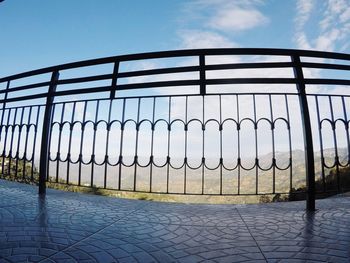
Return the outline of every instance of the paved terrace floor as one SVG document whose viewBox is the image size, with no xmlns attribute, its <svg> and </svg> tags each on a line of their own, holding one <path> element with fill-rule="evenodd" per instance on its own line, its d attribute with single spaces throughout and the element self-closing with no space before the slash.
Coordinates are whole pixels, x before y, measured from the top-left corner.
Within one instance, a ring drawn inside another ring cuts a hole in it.
<svg viewBox="0 0 350 263">
<path fill-rule="evenodd" d="M 0 262 L 103 262 L 254 262 L 350 262 L 350 197 L 340 197 L 317 201 L 318 210 L 310 215 L 305 212 L 305 202 L 297 202 L 251 205 L 193 205 L 122 199 L 58 191 L 49 189 L 45 200 L 38 198 L 36 187 L 0 180 Z"/>
</svg>

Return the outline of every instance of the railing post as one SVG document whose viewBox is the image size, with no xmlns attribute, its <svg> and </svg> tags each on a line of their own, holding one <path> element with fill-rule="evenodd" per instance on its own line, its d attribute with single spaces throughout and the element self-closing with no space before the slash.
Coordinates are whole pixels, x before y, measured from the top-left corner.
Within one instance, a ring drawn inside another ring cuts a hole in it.
<svg viewBox="0 0 350 263">
<path fill-rule="evenodd" d="M 119 61 L 116 61 L 114 64 L 114 66 L 112 78 L 111 89 L 110 98 L 112 101 L 115 97 L 116 92 L 117 82 L 119 67 Z"/>
<path fill-rule="evenodd" d="M 200 93 L 201 95 L 205 95 L 206 93 L 206 83 L 205 66 L 205 57 L 202 53 L 199 57 L 200 75 Z"/>
<path fill-rule="evenodd" d="M 306 184 L 307 188 L 306 207 L 307 211 L 315 211 L 315 179 L 314 158 L 314 154 L 311 125 L 310 117 L 307 99 L 305 88 L 305 84 L 302 67 L 301 66 L 300 57 L 296 55 L 291 57 L 294 67 L 294 73 L 296 80 L 296 84 L 298 92 L 302 123 L 304 142 L 304 146 L 306 170 Z"/>
<path fill-rule="evenodd" d="M 54 94 L 56 90 L 57 83 L 59 76 L 59 71 L 53 71 L 52 74 L 48 91 L 46 101 L 45 111 L 44 115 L 42 131 L 41 148 L 40 159 L 39 182 L 39 194 L 43 196 L 46 192 L 46 181 L 48 173 L 49 149 L 48 149 L 51 131 L 52 115 L 53 102 L 54 98 Z"/>
</svg>

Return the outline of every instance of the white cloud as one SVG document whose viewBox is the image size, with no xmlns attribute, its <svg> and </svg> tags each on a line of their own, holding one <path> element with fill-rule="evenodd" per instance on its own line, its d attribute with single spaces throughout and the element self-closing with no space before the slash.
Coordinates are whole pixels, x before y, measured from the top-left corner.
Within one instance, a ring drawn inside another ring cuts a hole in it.
<svg viewBox="0 0 350 263">
<path fill-rule="evenodd" d="M 295 40 L 297 44 L 298 48 L 305 49 L 311 49 L 311 46 L 309 42 L 305 33 L 303 32 L 299 32 L 296 37 Z"/>
<path fill-rule="evenodd" d="M 340 21 L 342 22 L 346 22 L 350 20 L 350 6 L 348 7 L 347 7 L 345 11 L 340 15 Z"/>
<path fill-rule="evenodd" d="M 350 28 L 350 2 L 347 0 L 330 0 L 322 2 L 323 5 L 315 6 L 321 2 L 300 0 L 297 2 L 296 9 L 297 13 L 294 20 L 296 33 L 295 34 L 294 40 L 298 48 L 307 49 L 313 49 L 329 51 L 339 50 L 344 52 L 344 48 L 348 47 Z M 313 11 L 317 12 L 311 20 L 311 17 Z M 310 22 L 310 28 L 306 27 Z M 316 21 L 319 17 L 319 22 Z"/>
<path fill-rule="evenodd" d="M 207 31 L 208 29 L 215 30 L 218 32 L 226 34 L 248 30 L 265 25 L 269 23 L 269 18 L 264 15 L 258 8 L 264 2 L 256 0 L 237 0 L 233 1 L 217 0 L 199 0 L 186 3 L 183 16 L 185 19 L 181 21 L 185 26 L 192 25 L 190 26 L 196 25 L 200 30 Z"/>
<path fill-rule="evenodd" d="M 343 23 L 349 22 L 350 18 L 350 11 L 349 2 L 345 0 L 328 0 L 323 13 L 323 19 L 321 20 L 320 25 L 322 32 L 325 32 L 335 26 L 341 27 Z"/>
<path fill-rule="evenodd" d="M 190 48 L 188 49 L 197 48 L 219 48 L 238 47 L 238 45 L 220 34 L 214 32 L 197 30 L 184 30 L 179 32 L 179 36 L 181 40 L 181 48 Z"/>
<path fill-rule="evenodd" d="M 330 13 L 335 14 L 339 14 L 343 12 L 343 11 L 349 4 L 348 0 L 329 0 L 328 3 Z"/>
<path fill-rule="evenodd" d="M 333 50 L 336 42 L 339 38 L 340 32 L 338 29 L 335 28 L 327 32 L 327 34 L 322 34 L 317 38 L 315 42 L 316 48 L 318 50 L 327 50 L 325 51 Z"/>
<path fill-rule="evenodd" d="M 253 8 L 243 8 L 238 6 L 234 6 L 230 8 L 225 8 L 218 10 L 216 14 L 210 19 L 209 24 L 210 27 L 218 30 L 227 31 L 242 31 L 250 29 L 259 26 L 267 24 L 269 20 L 259 11 Z"/>
<path fill-rule="evenodd" d="M 348 40 L 348 36 L 350 32 L 350 4 L 348 0 L 328 0 L 324 6 L 324 9 L 322 14 L 323 18 L 319 23 L 320 29 L 320 33 L 318 37 L 314 40 L 314 45 L 317 49 L 321 50 L 332 51 L 336 49 L 338 45 L 343 47 L 347 45 Z"/>
<path fill-rule="evenodd" d="M 311 46 L 307 37 L 304 31 L 304 27 L 305 25 L 308 21 L 310 19 L 311 13 L 314 7 L 314 2 L 312 1 L 298 0 L 296 8 L 297 13 L 295 18 L 294 20 L 296 27 L 296 34 L 294 40 L 296 43 L 298 48 L 305 49 L 309 49 L 312 47 Z"/>
<path fill-rule="evenodd" d="M 312 0 L 307 1 L 303 0 L 299 0 L 297 3 L 297 15 L 295 18 L 295 22 L 297 26 L 298 30 L 301 30 L 302 28 L 306 23 L 309 19 L 312 11 L 314 7 L 314 1 Z"/>
</svg>

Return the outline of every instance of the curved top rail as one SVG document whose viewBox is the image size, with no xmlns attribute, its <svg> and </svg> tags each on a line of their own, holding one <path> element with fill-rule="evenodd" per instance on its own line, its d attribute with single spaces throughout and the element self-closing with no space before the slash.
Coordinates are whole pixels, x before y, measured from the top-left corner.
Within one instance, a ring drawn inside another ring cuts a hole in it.
<svg viewBox="0 0 350 263">
<path fill-rule="evenodd" d="M 0 78 L 0 82 L 10 81 L 11 80 L 28 77 L 34 75 L 49 73 L 55 71 L 65 70 L 75 68 L 111 63 L 117 61 L 128 61 L 148 59 L 153 59 L 177 57 L 195 56 L 204 55 L 259 55 L 292 56 L 310 57 L 345 60 L 350 60 L 350 54 L 320 51 L 307 50 L 287 49 L 257 48 L 218 48 L 214 49 L 196 49 L 176 50 L 168 51 L 152 52 L 133 54 L 115 56 L 93 59 L 69 63 L 38 69 Z"/>
</svg>

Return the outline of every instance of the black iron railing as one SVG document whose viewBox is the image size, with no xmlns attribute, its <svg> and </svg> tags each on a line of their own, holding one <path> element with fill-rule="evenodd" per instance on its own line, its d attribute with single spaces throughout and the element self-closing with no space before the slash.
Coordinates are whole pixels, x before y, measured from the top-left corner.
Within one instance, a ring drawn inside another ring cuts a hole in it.
<svg viewBox="0 0 350 263">
<path fill-rule="evenodd" d="M 307 193 L 307 209 L 315 210 L 315 192 L 340 192 L 348 189 L 347 169 L 350 163 L 349 126 L 348 116 L 350 97 L 342 87 L 350 86 L 350 55 L 346 54 L 312 51 L 272 49 L 203 49 L 160 52 L 118 56 L 66 64 L 27 72 L 0 79 L 1 127 L 0 144 L 2 177 L 39 182 L 39 193 L 44 194 L 47 181 L 58 183 L 130 191 L 181 194 L 216 195 L 277 194 L 303 191 Z"/>
</svg>

